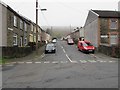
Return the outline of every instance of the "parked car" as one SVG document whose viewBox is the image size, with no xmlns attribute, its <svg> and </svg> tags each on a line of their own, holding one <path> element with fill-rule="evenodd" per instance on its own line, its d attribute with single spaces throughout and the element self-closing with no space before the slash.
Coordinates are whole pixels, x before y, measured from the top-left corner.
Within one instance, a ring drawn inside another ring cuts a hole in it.
<svg viewBox="0 0 120 90">
<path fill-rule="evenodd" d="M 53 39 L 52 42 L 52 43 L 56 43 L 57 41 L 57 39 Z"/>
<path fill-rule="evenodd" d="M 95 51 L 95 47 L 88 41 L 78 41 L 78 46 L 77 44 L 78 50 L 79 50 L 86 53 L 94 53 Z"/>
<path fill-rule="evenodd" d="M 69 45 L 73 45 L 74 43 L 73 39 L 69 38 L 67 40 L 67 44 Z"/>
<path fill-rule="evenodd" d="M 55 53 L 56 52 L 56 48 L 55 44 L 51 43 L 48 43 L 45 48 L 45 54 L 50 53 Z"/>
</svg>

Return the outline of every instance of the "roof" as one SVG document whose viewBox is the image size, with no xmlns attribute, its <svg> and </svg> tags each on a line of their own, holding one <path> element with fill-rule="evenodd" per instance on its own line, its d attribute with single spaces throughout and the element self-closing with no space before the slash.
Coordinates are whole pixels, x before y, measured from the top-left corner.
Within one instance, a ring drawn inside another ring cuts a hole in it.
<svg viewBox="0 0 120 90">
<path fill-rule="evenodd" d="M 99 15 L 99 17 L 112 18 L 120 18 L 120 11 L 115 11 L 103 10 L 91 10 L 94 12 Z"/>
<path fill-rule="evenodd" d="M 0 4 L 6 7 L 7 7 L 7 4 L 6 4 L 0 0 Z"/>
</svg>

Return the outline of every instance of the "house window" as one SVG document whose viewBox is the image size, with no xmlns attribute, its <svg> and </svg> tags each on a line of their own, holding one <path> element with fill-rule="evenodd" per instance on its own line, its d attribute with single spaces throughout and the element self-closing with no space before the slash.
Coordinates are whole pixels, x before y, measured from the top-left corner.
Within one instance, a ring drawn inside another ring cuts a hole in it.
<svg viewBox="0 0 120 90">
<path fill-rule="evenodd" d="M 11 27 L 13 23 L 12 17 L 13 16 L 9 14 L 9 18 L 8 16 L 9 20 L 8 18 L 9 24 Z"/>
<path fill-rule="evenodd" d="M 26 32 L 27 30 L 27 25 L 28 24 L 24 23 L 24 28 Z"/>
<path fill-rule="evenodd" d="M 110 44 L 112 45 L 116 45 L 118 41 L 118 35 L 110 35 Z"/>
<path fill-rule="evenodd" d="M 36 33 L 36 27 L 34 27 L 34 33 Z"/>
<path fill-rule="evenodd" d="M 20 39 L 20 45 L 22 48 L 23 44 L 23 36 L 21 36 Z"/>
<path fill-rule="evenodd" d="M 24 30 L 23 29 L 23 22 L 24 21 L 20 20 L 20 29 Z"/>
<path fill-rule="evenodd" d="M 101 43 L 104 44 L 108 44 L 109 39 L 108 35 L 101 35 Z"/>
<path fill-rule="evenodd" d="M 27 36 L 24 40 L 24 44 L 27 45 Z"/>
<path fill-rule="evenodd" d="M 17 27 L 17 18 L 18 17 L 14 16 L 14 26 Z"/>
<path fill-rule="evenodd" d="M 29 41 L 32 42 L 33 42 L 33 34 L 30 34 L 29 37 Z"/>
<path fill-rule="evenodd" d="M 40 35 L 38 35 L 38 41 L 40 41 Z"/>
<path fill-rule="evenodd" d="M 33 29 L 33 25 L 31 25 L 31 31 L 33 31 L 34 27 Z"/>
<path fill-rule="evenodd" d="M 13 45 L 17 45 L 17 34 L 14 34 L 13 37 Z"/>
<path fill-rule="evenodd" d="M 118 19 L 110 19 L 110 29 L 118 29 Z"/>
</svg>

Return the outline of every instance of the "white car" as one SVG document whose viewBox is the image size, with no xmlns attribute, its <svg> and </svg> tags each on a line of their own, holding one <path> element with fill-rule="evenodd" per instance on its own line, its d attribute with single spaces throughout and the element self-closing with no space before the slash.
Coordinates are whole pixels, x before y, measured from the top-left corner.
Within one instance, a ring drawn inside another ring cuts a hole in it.
<svg viewBox="0 0 120 90">
<path fill-rule="evenodd" d="M 58 40 L 54 39 L 53 38 L 52 43 L 56 43 L 57 41 Z"/>
<path fill-rule="evenodd" d="M 48 43 L 45 48 L 45 54 L 50 53 L 55 53 L 56 52 L 56 48 L 55 44 L 51 43 Z"/>
</svg>

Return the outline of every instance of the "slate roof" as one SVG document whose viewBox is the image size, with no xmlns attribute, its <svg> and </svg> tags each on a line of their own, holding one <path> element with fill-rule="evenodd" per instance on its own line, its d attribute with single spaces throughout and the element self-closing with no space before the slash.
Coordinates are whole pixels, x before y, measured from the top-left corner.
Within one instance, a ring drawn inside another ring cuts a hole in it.
<svg viewBox="0 0 120 90">
<path fill-rule="evenodd" d="M 99 15 L 99 17 L 112 18 L 120 18 L 120 11 L 114 11 L 102 10 L 91 10 L 94 12 Z"/>
</svg>

